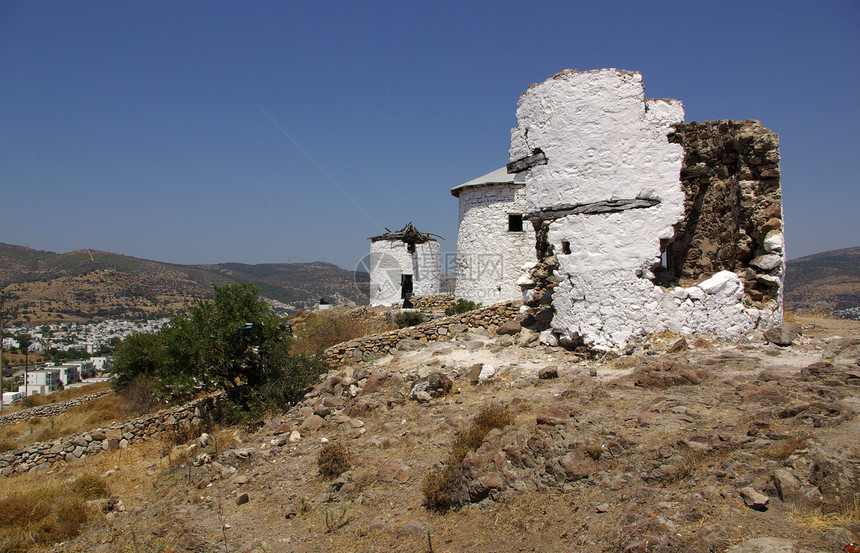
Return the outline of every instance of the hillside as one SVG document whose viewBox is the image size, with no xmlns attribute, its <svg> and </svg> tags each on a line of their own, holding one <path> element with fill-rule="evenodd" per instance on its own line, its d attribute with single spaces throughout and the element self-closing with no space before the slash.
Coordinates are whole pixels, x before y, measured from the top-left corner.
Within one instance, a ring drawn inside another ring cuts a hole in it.
<svg viewBox="0 0 860 553">
<path fill-rule="evenodd" d="M 0 284 L 6 298 L 7 320 L 31 325 L 57 321 L 85 321 L 112 318 L 149 318 L 169 315 L 191 302 L 211 297 L 213 286 L 251 281 L 260 286 L 263 297 L 291 306 L 292 310 L 309 308 L 322 297 L 343 302 L 364 302 L 365 297 L 355 284 L 353 273 L 328 263 L 276 264 L 250 265 L 235 263 L 196 266 L 165 263 L 94 250 L 81 250 L 60 254 L 0 243 Z"/>
<path fill-rule="evenodd" d="M 789 347 L 779 347 L 754 338 L 738 344 L 663 334 L 648 336 L 622 357 L 603 361 L 540 345 L 533 332 L 501 337 L 479 329 L 453 333 L 438 343 L 405 342 L 396 351 L 336 369 L 298 404 L 271 418 L 258 430 L 216 427 L 206 436 L 173 434 L 90 457 L 71 454 L 53 466 L 0 478 L 0 499 L 29 490 L 39 498 L 83 475 L 101 475 L 111 498 L 92 503 L 82 534 L 52 548 L 66 553 L 127 551 L 364 552 L 667 552 L 839 551 L 860 537 L 860 453 L 856 441 L 860 427 L 860 322 L 803 318 L 803 334 Z M 453 482 L 458 508 L 439 513 L 425 506 L 428 473 L 449 463 L 457 438 L 489 404 L 507 409 L 511 424 L 477 439 L 478 449 L 463 457 Z M 349 469 L 336 476 L 321 476 L 319 459 L 327 443 L 344 445 Z M 453 386 L 431 399 L 409 397 L 414 382 L 436 371 L 445 375 Z"/>
<path fill-rule="evenodd" d="M 860 247 L 855 247 L 824 252 L 788 261 L 786 271 L 786 279 L 785 308 L 797 312 L 823 311 L 828 312 L 856 308 L 860 308 Z"/>
</svg>

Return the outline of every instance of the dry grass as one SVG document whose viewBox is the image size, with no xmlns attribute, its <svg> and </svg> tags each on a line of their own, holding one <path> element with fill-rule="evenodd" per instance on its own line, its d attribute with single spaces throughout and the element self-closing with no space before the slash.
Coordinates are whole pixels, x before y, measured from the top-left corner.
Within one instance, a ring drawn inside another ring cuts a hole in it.
<svg viewBox="0 0 860 553">
<path fill-rule="evenodd" d="M 839 513 L 823 513 L 820 508 L 807 508 L 796 505 L 791 505 L 789 515 L 791 521 L 800 526 L 810 529 L 820 531 L 843 527 L 847 527 L 860 521 L 860 497 L 854 496 L 853 500 L 850 504 L 845 505 Z"/>
<path fill-rule="evenodd" d="M 103 479 L 89 475 L 84 475 L 65 486 L 55 486 L 35 488 L 8 496 L 0 500 L 0 551 L 25 551 L 34 546 L 54 544 L 77 535 L 87 520 L 86 501 L 109 496 L 109 491 Z"/>
<path fill-rule="evenodd" d="M 332 310 L 327 310 L 307 315 L 304 321 L 296 324 L 293 329 L 298 337 L 291 349 L 291 353 L 313 355 L 333 345 L 356 338 L 365 336 L 375 331 L 372 321 L 358 316 L 352 316 L 347 312 Z"/>
<path fill-rule="evenodd" d="M 808 435 L 800 435 L 784 440 L 763 452 L 765 457 L 777 460 L 784 460 L 791 456 L 796 451 L 805 447 L 807 440 L 811 437 Z"/>
<path fill-rule="evenodd" d="M 465 504 L 469 500 L 466 488 L 468 483 L 462 467 L 462 461 L 469 452 L 476 451 L 481 445 L 487 434 L 494 428 L 503 428 L 514 423 L 514 417 L 506 407 L 498 404 L 492 404 L 482 409 L 474 418 L 470 425 L 458 432 L 453 442 L 444 467 L 440 469 L 433 469 L 426 474 L 422 482 L 422 490 L 425 500 L 425 504 L 430 510 L 443 511 Z"/>
<path fill-rule="evenodd" d="M 12 406 L 4 406 L 3 413 L 9 413 L 25 409 L 36 406 L 59 403 L 65 401 L 101 391 L 108 390 L 112 387 L 109 382 L 101 382 L 78 387 L 65 389 L 45 396 L 38 394 L 30 396 L 17 403 Z"/>
<path fill-rule="evenodd" d="M 111 422 L 129 417 L 122 398 L 112 393 L 78 406 L 68 409 L 65 413 L 49 418 L 37 418 L 11 425 L 0 427 L 0 444 L 4 444 L 9 449 L 16 449 L 35 442 L 46 441 L 54 439 L 81 431 L 103 426 Z M 0 450 L 5 446 L 0 445 Z"/>
<path fill-rule="evenodd" d="M 350 468 L 351 464 L 351 454 L 346 446 L 338 442 L 334 442 L 323 445 L 318 455 L 317 462 L 319 473 L 323 478 L 330 479 L 335 478 Z"/>
</svg>

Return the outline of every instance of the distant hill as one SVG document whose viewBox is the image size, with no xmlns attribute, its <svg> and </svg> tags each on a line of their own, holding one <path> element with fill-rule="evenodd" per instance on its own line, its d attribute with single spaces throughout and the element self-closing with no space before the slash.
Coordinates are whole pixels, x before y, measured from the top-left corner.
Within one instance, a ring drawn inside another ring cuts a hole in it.
<svg viewBox="0 0 860 553">
<path fill-rule="evenodd" d="M 263 297 L 280 303 L 283 310 L 292 311 L 309 308 L 322 298 L 341 303 L 366 303 L 368 275 L 359 273 L 357 280 L 362 284 L 362 291 L 356 285 L 353 273 L 324 262 L 249 265 L 237 263 L 210 265 L 184 265 L 165 263 L 94 250 L 81 250 L 60 254 L 0 243 L 0 285 L 6 298 L 7 320 L 33 324 L 58 321 L 85 321 L 109 318 L 149 318 L 170 315 L 189 303 L 212 296 L 213 286 L 250 281 L 260 286 Z"/>
<path fill-rule="evenodd" d="M 799 313 L 813 311 L 823 311 L 828 312 L 860 309 L 860 247 L 855 247 L 824 252 L 792 260 L 787 262 L 785 287 L 786 291 L 784 300 L 786 308 Z"/>
</svg>

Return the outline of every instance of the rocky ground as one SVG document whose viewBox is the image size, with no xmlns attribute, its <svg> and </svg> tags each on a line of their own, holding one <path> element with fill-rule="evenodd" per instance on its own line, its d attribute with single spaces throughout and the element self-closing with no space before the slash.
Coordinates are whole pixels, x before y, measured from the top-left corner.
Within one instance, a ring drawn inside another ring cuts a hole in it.
<svg viewBox="0 0 860 553">
<path fill-rule="evenodd" d="M 251 432 L 214 428 L 206 439 L 159 447 L 152 444 L 113 456 L 106 455 L 18 478 L 67 480 L 83 472 L 105 474 L 116 501 L 96 506 L 83 535 L 54 549 L 58 551 L 265 551 L 269 552 L 356 551 L 502 551 L 841 551 L 860 535 L 860 322 L 804 318 L 803 333 L 788 347 L 764 342 L 759 334 L 742 343 L 727 344 L 665 334 L 650 336 L 616 358 L 591 359 L 557 348 L 541 346 L 527 329 L 510 337 L 467 332 L 440 343 L 406 342 L 397 353 L 334 371 L 298 406 Z M 503 404 L 515 415 L 515 424 L 490 432 L 479 449 L 465 456 L 461 473 L 464 507 L 439 513 L 423 506 L 422 482 L 427 472 L 445 462 L 453 438 L 485 405 Z M 318 475 L 318 454 L 327 442 L 346 445 L 352 466 L 337 478 Z M 413 390 L 413 382 L 428 377 L 428 382 Z"/>
</svg>

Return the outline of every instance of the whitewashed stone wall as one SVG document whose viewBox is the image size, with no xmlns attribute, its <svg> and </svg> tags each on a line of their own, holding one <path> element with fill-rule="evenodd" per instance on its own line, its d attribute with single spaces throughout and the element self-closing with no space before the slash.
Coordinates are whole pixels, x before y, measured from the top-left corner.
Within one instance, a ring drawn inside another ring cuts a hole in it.
<svg viewBox="0 0 860 553">
<path fill-rule="evenodd" d="M 606 350 L 622 346 L 635 336 L 656 331 L 705 332 L 732 339 L 756 327 L 776 324 L 773 314 L 742 305 L 743 283 L 736 274 L 725 271 L 691 288 L 663 289 L 650 280 L 661 259 L 661 242 L 674 238 L 674 225 L 683 219 L 685 195 L 679 178 L 685 149 L 667 140 L 672 124 L 684 122 L 683 104 L 675 100 L 646 100 L 640 73 L 607 69 L 585 72 L 566 71 L 526 91 L 518 101 L 517 118 L 519 127 L 512 130 L 511 161 L 517 161 L 541 149 L 548 163 L 531 167 L 526 174 L 526 199 L 530 213 L 550 222 L 547 237 L 558 264 L 554 275 L 558 282 L 551 299 L 554 312 L 552 326 L 562 339 L 574 343 L 580 340 L 593 349 Z M 526 279 L 520 280 L 526 291 L 534 285 Z"/>
<path fill-rule="evenodd" d="M 485 186 L 468 187 L 459 191 L 459 225 L 458 229 L 455 297 L 486 305 L 522 299 L 522 292 L 516 282 L 522 272 L 522 265 L 527 261 L 533 261 L 535 257 L 535 234 L 532 224 L 524 222 L 522 232 L 509 232 L 509 214 L 522 214 L 526 212 L 525 187 L 520 184 L 493 184 Z"/>
<path fill-rule="evenodd" d="M 399 240 L 376 240 L 371 243 L 370 260 L 370 306 L 399 304 L 401 300 L 401 274 L 413 275 L 413 294 L 418 295 L 435 294 L 439 292 L 441 275 L 441 257 L 439 243 L 433 240 L 416 245 L 413 253 L 408 252 L 408 244 Z"/>
<path fill-rule="evenodd" d="M 412 257 L 413 291 L 413 295 L 430 295 L 439 293 L 441 284 L 441 252 L 439 243 L 435 241 L 430 241 L 416 245 L 416 250 Z"/>
</svg>

